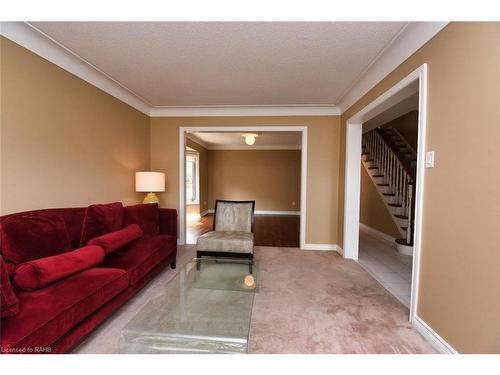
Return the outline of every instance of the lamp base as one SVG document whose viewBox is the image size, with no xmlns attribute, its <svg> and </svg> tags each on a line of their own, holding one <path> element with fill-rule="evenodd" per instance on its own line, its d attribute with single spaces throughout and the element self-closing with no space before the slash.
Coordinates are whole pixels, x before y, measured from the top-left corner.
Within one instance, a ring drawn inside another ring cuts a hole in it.
<svg viewBox="0 0 500 375">
<path fill-rule="evenodd" d="M 155 203 L 159 203 L 159 199 L 158 198 L 155 194 L 156 193 L 151 192 L 147 194 L 143 201 L 144 204 Z"/>
</svg>

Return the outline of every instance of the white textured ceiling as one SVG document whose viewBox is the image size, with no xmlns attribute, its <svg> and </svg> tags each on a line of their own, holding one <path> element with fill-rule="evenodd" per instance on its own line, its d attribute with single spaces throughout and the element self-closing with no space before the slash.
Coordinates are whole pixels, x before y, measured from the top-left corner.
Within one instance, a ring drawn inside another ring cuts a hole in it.
<svg viewBox="0 0 500 375">
<path fill-rule="evenodd" d="M 244 133 L 234 132 L 198 132 L 189 134 L 187 137 L 209 149 L 280 149 L 301 149 L 302 133 L 300 132 L 285 132 L 267 131 L 265 132 L 257 132 L 258 134 L 255 144 L 251 146 L 246 145 L 244 139 Z"/>
<path fill-rule="evenodd" d="M 37 28 L 114 79 L 153 106 L 212 106 L 247 105 L 335 105 L 356 82 L 377 56 L 403 28 L 407 23 L 399 22 L 235 22 L 228 23 L 214 22 L 30 22 Z"/>
</svg>

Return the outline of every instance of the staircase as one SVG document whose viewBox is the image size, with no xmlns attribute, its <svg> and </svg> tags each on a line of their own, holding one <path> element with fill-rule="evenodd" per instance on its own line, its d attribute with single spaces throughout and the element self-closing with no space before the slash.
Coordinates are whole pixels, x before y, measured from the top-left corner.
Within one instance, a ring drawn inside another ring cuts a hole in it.
<svg viewBox="0 0 500 375">
<path fill-rule="evenodd" d="M 398 251 L 407 255 L 413 255 L 414 223 L 414 215 L 415 201 L 414 196 L 416 176 L 416 153 L 401 135 L 393 128 L 383 128 L 379 127 L 363 134 L 362 139 L 362 163 L 371 177 L 384 202 L 401 234 L 401 238 L 396 239 Z"/>
</svg>

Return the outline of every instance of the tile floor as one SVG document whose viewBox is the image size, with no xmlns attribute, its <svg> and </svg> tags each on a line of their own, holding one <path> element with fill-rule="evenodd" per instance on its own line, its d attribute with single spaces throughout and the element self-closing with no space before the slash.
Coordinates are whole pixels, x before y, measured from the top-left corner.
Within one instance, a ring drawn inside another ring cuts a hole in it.
<svg viewBox="0 0 500 375">
<path fill-rule="evenodd" d="M 410 304 L 412 269 L 412 258 L 401 254 L 397 252 L 396 245 L 388 241 L 375 236 L 361 227 L 360 230 L 359 255 L 358 261 L 361 266 L 402 303 L 409 308 Z"/>
</svg>

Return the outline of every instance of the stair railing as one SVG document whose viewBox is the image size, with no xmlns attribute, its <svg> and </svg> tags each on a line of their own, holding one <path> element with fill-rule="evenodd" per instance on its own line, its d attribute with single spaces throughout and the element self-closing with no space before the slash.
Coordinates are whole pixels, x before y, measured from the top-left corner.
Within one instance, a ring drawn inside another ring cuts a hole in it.
<svg viewBox="0 0 500 375">
<path fill-rule="evenodd" d="M 375 129 L 363 134 L 362 139 L 362 144 L 364 147 L 365 161 L 370 162 L 370 167 L 376 167 L 374 176 L 378 176 L 386 188 L 386 193 L 394 194 L 390 206 L 396 207 L 396 212 L 394 216 L 406 222 L 406 230 L 405 243 L 412 246 L 414 233 L 413 229 L 414 211 L 414 178 L 404 161 L 403 157 L 397 154 L 394 149 L 382 136 L 379 132 Z"/>
</svg>

